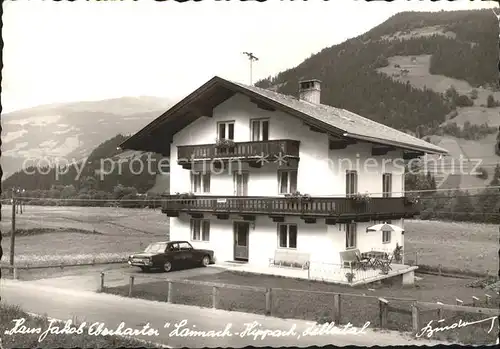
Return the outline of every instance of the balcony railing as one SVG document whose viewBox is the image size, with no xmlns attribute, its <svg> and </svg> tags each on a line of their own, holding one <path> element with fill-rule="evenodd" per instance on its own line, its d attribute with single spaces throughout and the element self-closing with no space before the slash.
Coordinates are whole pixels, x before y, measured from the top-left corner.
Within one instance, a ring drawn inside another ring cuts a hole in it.
<svg viewBox="0 0 500 349">
<path fill-rule="evenodd" d="M 226 213 L 243 214 L 290 215 L 346 218 L 363 216 L 374 217 L 378 216 L 408 218 L 418 214 L 420 210 L 420 205 L 407 202 L 404 197 L 390 198 L 373 198 L 367 203 L 361 203 L 349 198 L 338 198 L 312 197 L 308 200 L 280 197 L 260 197 L 210 196 L 196 196 L 188 198 L 180 198 L 175 195 L 163 196 L 162 209 L 164 213 L 186 212 L 195 213 Z"/>
<path fill-rule="evenodd" d="M 235 142 L 233 147 L 219 147 L 215 144 L 194 145 L 184 146 L 178 146 L 178 163 L 181 164 L 187 163 L 193 160 L 232 159 L 230 158 L 247 159 L 258 159 L 264 155 L 270 158 L 282 157 L 283 158 L 298 158 L 300 141 L 290 140 L 271 140 L 267 141 L 243 142 Z"/>
</svg>

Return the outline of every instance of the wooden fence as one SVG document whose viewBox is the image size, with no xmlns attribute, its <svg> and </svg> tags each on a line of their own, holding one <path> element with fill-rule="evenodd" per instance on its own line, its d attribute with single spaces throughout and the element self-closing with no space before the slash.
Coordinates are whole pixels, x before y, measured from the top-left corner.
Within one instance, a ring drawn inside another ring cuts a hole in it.
<svg viewBox="0 0 500 349">
<path fill-rule="evenodd" d="M 420 330 L 420 317 L 422 313 L 435 312 L 439 320 L 442 319 L 442 314 L 443 310 L 490 315 L 495 315 L 500 316 L 500 310 L 491 308 L 481 308 L 473 306 L 463 306 L 463 301 L 457 299 L 457 305 L 443 304 L 439 302 L 435 303 L 421 302 L 415 299 L 404 299 L 404 298 L 368 296 L 366 295 L 299 289 L 267 288 L 243 285 L 225 284 L 194 280 L 176 280 L 169 279 L 161 281 L 166 281 L 168 286 L 165 301 L 173 304 L 174 290 L 173 284 L 183 284 L 187 285 L 212 287 L 212 309 L 218 309 L 220 297 L 219 292 L 220 289 L 228 289 L 257 292 L 265 295 L 265 314 L 271 316 L 275 316 L 274 307 L 274 297 L 275 293 L 280 291 L 295 292 L 309 294 L 322 294 L 331 296 L 333 307 L 333 321 L 337 324 L 342 323 L 342 318 L 341 301 L 342 297 L 350 297 L 369 298 L 376 299 L 378 302 L 380 328 L 388 329 L 388 318 L 390 313 L 398 313 L 408 315 L 412 320 L 412 329 L 415 334 Z M 128 287 L 128 297 L 134 297 L 134 287 L 135 277 L 130 275 Z M 391 301 L 398 302 L 404 301 L 411 303 L 410 309 L 406 309 L 392 305 Z M 99 291 L 104 293 L 106 289 L 105 282 L 105 272 L 100 272 L 100 284 Z M 491 296 L 485 294 L 485 303 L 490 303 Z M 477 304 L 480 298 L 472 297 L 473 304 Z"/>
</svg>

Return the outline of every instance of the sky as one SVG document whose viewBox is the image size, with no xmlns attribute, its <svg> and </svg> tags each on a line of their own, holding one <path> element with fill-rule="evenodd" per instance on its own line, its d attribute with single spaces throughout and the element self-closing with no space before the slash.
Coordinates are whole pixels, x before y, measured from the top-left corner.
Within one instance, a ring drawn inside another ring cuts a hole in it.
<svg viewBox="0 0 500 349">
<path fill-rule="evenodd" d="M 367 2 L 359 0 L 305 1 L 269 0 L 263 3 L 233 0 L 229 2 L 209 0 L 185 3 L 123 0 L 102 2 L 90 1 L 61 2 L 47 1 L 3 1 L 3 18 L 4 62 L 1 99 L 4 112 L 45 104 L 89 100 L 96 100 L 126 96 L 159 96 L 175 101 L 185 96 L 215 75 L 244 83 L 250 83 L 249 60 L 242 52 L 251 52 L 260 59 L 253 66 L 253 82 L 300 64 L 303 60 L 323 49 L 364 33 L 400 11 L 432 11 L 489 8 L 497 7 L 495 2 L 467 1 L 441 2 L 421 1 Z"/>
</svg>

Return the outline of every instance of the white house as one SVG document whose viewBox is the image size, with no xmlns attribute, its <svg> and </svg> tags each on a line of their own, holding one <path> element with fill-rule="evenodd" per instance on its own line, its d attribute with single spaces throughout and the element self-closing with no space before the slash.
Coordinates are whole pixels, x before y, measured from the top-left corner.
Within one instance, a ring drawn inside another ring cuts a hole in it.
<svg viewBox="0 0 500 349">
<path fill-rule="evenodd" d="M 167 197 L 162 211 L 170 217 L 170 240 L 190 240 L 195 247 L 214 250 L 218 261 L 243 261 L 255 266 L 268 266 L 276 251 L 289 251 L 290 259 L 307 257 L 311 262 L 340 263 L 340 251 L 356 248 L 362 252 L 374 250 L 392 251 L 397 243 L 404 246 L 403 235 L 394 233 L 365 231 L 368 226 L 388 221 L 403 228 L 405 219 L 418 214 L 418 207 L 404 199 L 404 161 L 427 154 L 447 154 L 446 150 L 348 111 L 320 104 L 321 82 L 316 80 L 300 81 L 298 98 L 214 77 L 126 141 L 122 148 L 162 153 L 170 158 L 170 193 L 185 193 Z M 357 194 L 369 194 L 372 200 L 366 201 Z M 296 191 L 307 196 L 288 197 Z"/>
</svg>

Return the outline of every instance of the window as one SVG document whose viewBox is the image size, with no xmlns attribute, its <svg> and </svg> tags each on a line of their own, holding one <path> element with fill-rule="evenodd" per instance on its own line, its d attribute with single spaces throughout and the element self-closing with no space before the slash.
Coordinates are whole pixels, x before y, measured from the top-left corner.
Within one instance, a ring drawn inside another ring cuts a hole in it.
<svg viewBox="0 0 500 349">
<path fill-rule="evenodd" d="M 279 247 L 282 248 L 290 248 L 294 249 L 297 248 L 297 225 L 293 224 L 278 224 L 278 231 Z"/>
<path fill-rule="evenodd" d="M 346 195 L 347 197 L 351 197 L 357 193 L 357 171 L 347 171 L 346 174 Z"/>
<path fill-rule="evenodd" d="M 234 122 L 232 121 L 230 122 L 220 122 L 218 125 L 218 137 L 219 139 L 223 139 L 234 140 Z"/>
<path fill-rule="evenodd" d="M 185 251 L 190 250 L 193 248 L 188 242 L 180 242 L 179 244 L 179 248 L 181 251 Z"/>
<path fill-rule="evenodd" d="M 209 241 L 210 235 L 210 220 L 192 219 L 191 222 L 191 240 L 194 241 Z"/>
<path fill-rule="evenodd" d="M 384 173 L 382 177 L 383 183 L 383 196 L 384 198 L 388 198 L 392 196 L 392 174 L 390 173 Z"/>
<path fill-rule="evenodd" d="M 177 243 L 173 243 L 169 245 L 168 250 L 169 251 L 177 251 L 181 250 L 179 248 L 179 244 Z"/>
<path fill-rule="evenodd" d="M 391 231 L 382 231 L 382 243 L 390 243 L 391 237 Z"/>
<path fill-rule="evenodd" d="M 191 173 L 191 191 L 194 193 L 209 193 L 210 191 L 210 173 L 204 173 L 206 174 L 198 173 Z"/>
<path fill-rule="evenodd" d="M 297 191 L 297 170 L 279 170 L 278 173 L 279 190 L 279 194 L 289 194 L 293 193 Z"/>
<path fill-rule="evenodd" d="M 356 248 L 356 237 L 357 229 L 356 223 L 350 223 L 346 224 L 346 249 L 352 249 Z"/>
<path fill-rule="evenodd" d="M 251 140 L 254 141 L 265 141 L 269 140 L 269 120 L 264 119 L 261 119 L 257 120 L 251 120 Z"/>
</svg>

